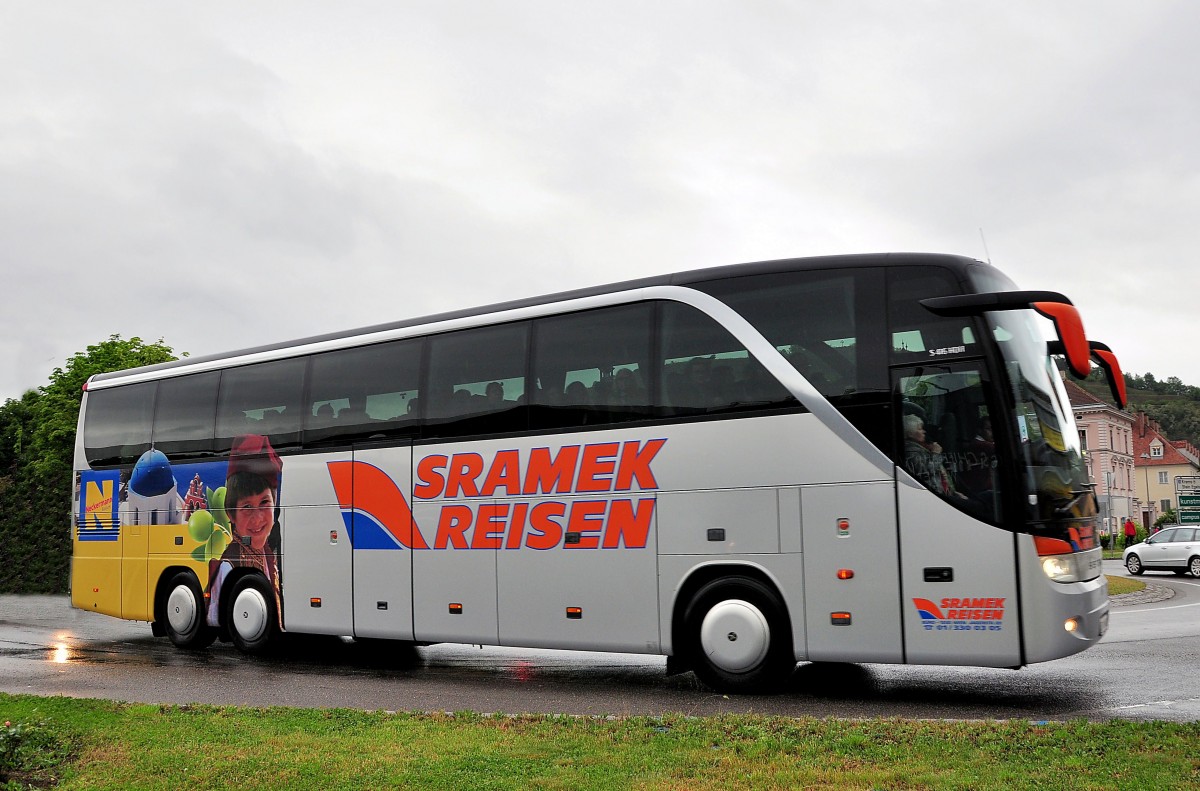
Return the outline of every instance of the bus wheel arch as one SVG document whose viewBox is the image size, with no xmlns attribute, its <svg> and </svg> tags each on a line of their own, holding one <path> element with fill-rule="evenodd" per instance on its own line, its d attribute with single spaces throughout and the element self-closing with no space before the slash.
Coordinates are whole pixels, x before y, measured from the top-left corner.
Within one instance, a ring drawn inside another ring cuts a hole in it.
<svg viewBox="0 0 1200 791">
<path fill-rule="evenodd" d="M 277 640 L 279 633 L 279 617 L 273 589 L 265 576 L 256 572 L 248 572 L 226 582 L 228 593 L 222 596 L 223 624 L 231 640 L 240 651 L 250 654 L 260 654 L 266 652 Z"/>
<path fill-rule="evenodd" d="M 674 649 L 679 659 L 674 665 L 690 667 L 704 684 L 722 691 L 748 693 L 772 691 L 783 682 L 796 666 L 790 621 L 786 607 L 774 583 L 759 570 L 745 566 L 718 566 L 702 569 L 686 581 L 677 599 L 672 628 Z"/>
<path fill-rule="evenodd" d="M 156 590 L 154 607 L 155 619 L 161 630 L 177 648 L 197 650 L 209 647 L 218 635 L 207 623 L 207 607 L 202 588 L 194 572 L 185 568 L 167 569 L 161 577 Z"/>
</svg>

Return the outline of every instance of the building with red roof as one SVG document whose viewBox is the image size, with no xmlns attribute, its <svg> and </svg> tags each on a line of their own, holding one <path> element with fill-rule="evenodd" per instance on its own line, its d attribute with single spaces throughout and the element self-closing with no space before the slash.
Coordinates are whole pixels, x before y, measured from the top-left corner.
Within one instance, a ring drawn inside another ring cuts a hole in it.
<svg viewBox="0 0 1200 791">
<path fill-rule="evenodd" d="M 1134 416 L 1098 398 L 1067 378 L 1064 385 L 1073 410 L 1089 475 L 1094 484 L 1101 515 L 1100 529 L 1102 534 L 1118 535 L 1125 519 L 1131 517 L 1138 518 L 1135 484 L 1134 429 Z"/>
<path fill-rule="evenodd" d="M 1195 479 L 1200 484 L 1200 451 L 1187 440 L 1171 440 L 1164 435 L 1159 424 L 1142 412 L 1134 417 L 1134 456 L 1136 467 L 1135 484 L 1140 505 L 1141 523 L 1148 529 L 1157 518 L 1168 511 L 1178 510 L 1177 492 L 1180 484 L 1178 478 Z"/>
</svg>

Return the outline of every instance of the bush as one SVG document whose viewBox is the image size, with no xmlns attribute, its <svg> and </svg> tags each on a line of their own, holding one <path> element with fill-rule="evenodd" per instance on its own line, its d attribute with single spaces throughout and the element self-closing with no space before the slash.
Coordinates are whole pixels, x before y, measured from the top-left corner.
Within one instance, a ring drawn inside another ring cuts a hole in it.
<svg viewBox="0 0 1200 791">
<path fill-rule="evenodd" d="M 67 754 L 65 746 L 43 722 L 33 724 L 5 721 L 0 729 L 0 785 L 16 781 L 23 787 L 30 784 L 45 785 L 47 780 L 46 771 L 60 764 Z"/>
</svg>

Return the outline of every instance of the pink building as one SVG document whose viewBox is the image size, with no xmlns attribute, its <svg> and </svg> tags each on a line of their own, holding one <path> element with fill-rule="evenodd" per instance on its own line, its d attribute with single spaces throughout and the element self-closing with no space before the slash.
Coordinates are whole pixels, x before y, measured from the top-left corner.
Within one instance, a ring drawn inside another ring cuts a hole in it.
<svg viewBox="0 0 1200 791">
<path fill-rule="evenodd" d="M 1120 528 L 1127 516 L 1138 519 L 1135 467 L 1134 417 L 1094 396 L 1069 379 L 1064 381 L 1074 414 L 1090 478 L 1094 484 L 1102 518 L 1101 531 L 1113 535 L 1120 534 Z"/>
</svg>

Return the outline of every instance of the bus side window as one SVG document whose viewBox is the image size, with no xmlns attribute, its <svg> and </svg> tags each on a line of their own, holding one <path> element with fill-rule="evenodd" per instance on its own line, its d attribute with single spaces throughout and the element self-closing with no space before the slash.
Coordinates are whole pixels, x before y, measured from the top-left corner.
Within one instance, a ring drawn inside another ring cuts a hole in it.
<svg viewBox="0 0 1200 791">
<path fill-rule="evenodd" d="M 529 321 L 506 324 L 458 331 L 432 336 L 429 340 L 429 369 L 423 435 L 433 437 L 524 431 L 527 427 L 525 371 L 529 338 Z"/>
<path fill-rule="evenodd" d="M 652 415 L 647 382 L 651 352 L 653 306 L 648 302 L 549 317 L 535 321 L 533 376 L 543 383 L 543 389 L 533 394 L 532 428 L 556 428 L 600 425 L 642 420 Z"/>
<path fill-rule="evenodd" d="M 925 366 L 898 377 L 897 384 L 902 451 L 897 460 L 923 485 L 958 507 L 982 519 L 998 523 L 1001 510 L 1001 488 L 988 399 L 988 383 L 982 371 L 968 363 L 944 366 Z"/>
<path fill-rule="evenodd" d="M 220 373 L 214 371 L 175 378 L 163 379 L 159 385 L 159 396 L 154 419 L 154 446 L 174 461 L 207 457 L 213 452 L 214 424 Z"/>
<path fill-rule="evenodd" d="M 727 330 L 693 307 L 676 302 L 664 302 L 660 311 L 662 331 L 660 409 L 665 416 L 700 415 L 714 413 L 733 413 L 775 408 L 795 408 L 799 403 Z"/>
<path fill-rule="evenodd" d="M 304 412 L 304 442 L 311 446 L 328 446 L 381 437 L 412 434 L 419 418 L 419 382 L 423 339 L 410 339 L 340 350 L 314 355 L 311 368 L 308 407 Z"/>
<path fill-rule="evenodd" d="M 94 466 L 131 465 L 151 444 L 151 426 L 155 402 L 157 382 L 144 383 L 89 391 L 84 430 L 85 454 L 89 464 Z"/>
<path fill-rule="evenodd" d="M 248 434 L 267 435 L 276 452 L 299 446 L 302 408 L 301 403 L 308 358 L 292 358 L 271 362 L 254 364 L 226 370 L 222 375 L 217 413 L 216 448 L 219 452 L 228 452 L 237 437 Z"/>
</svg>

